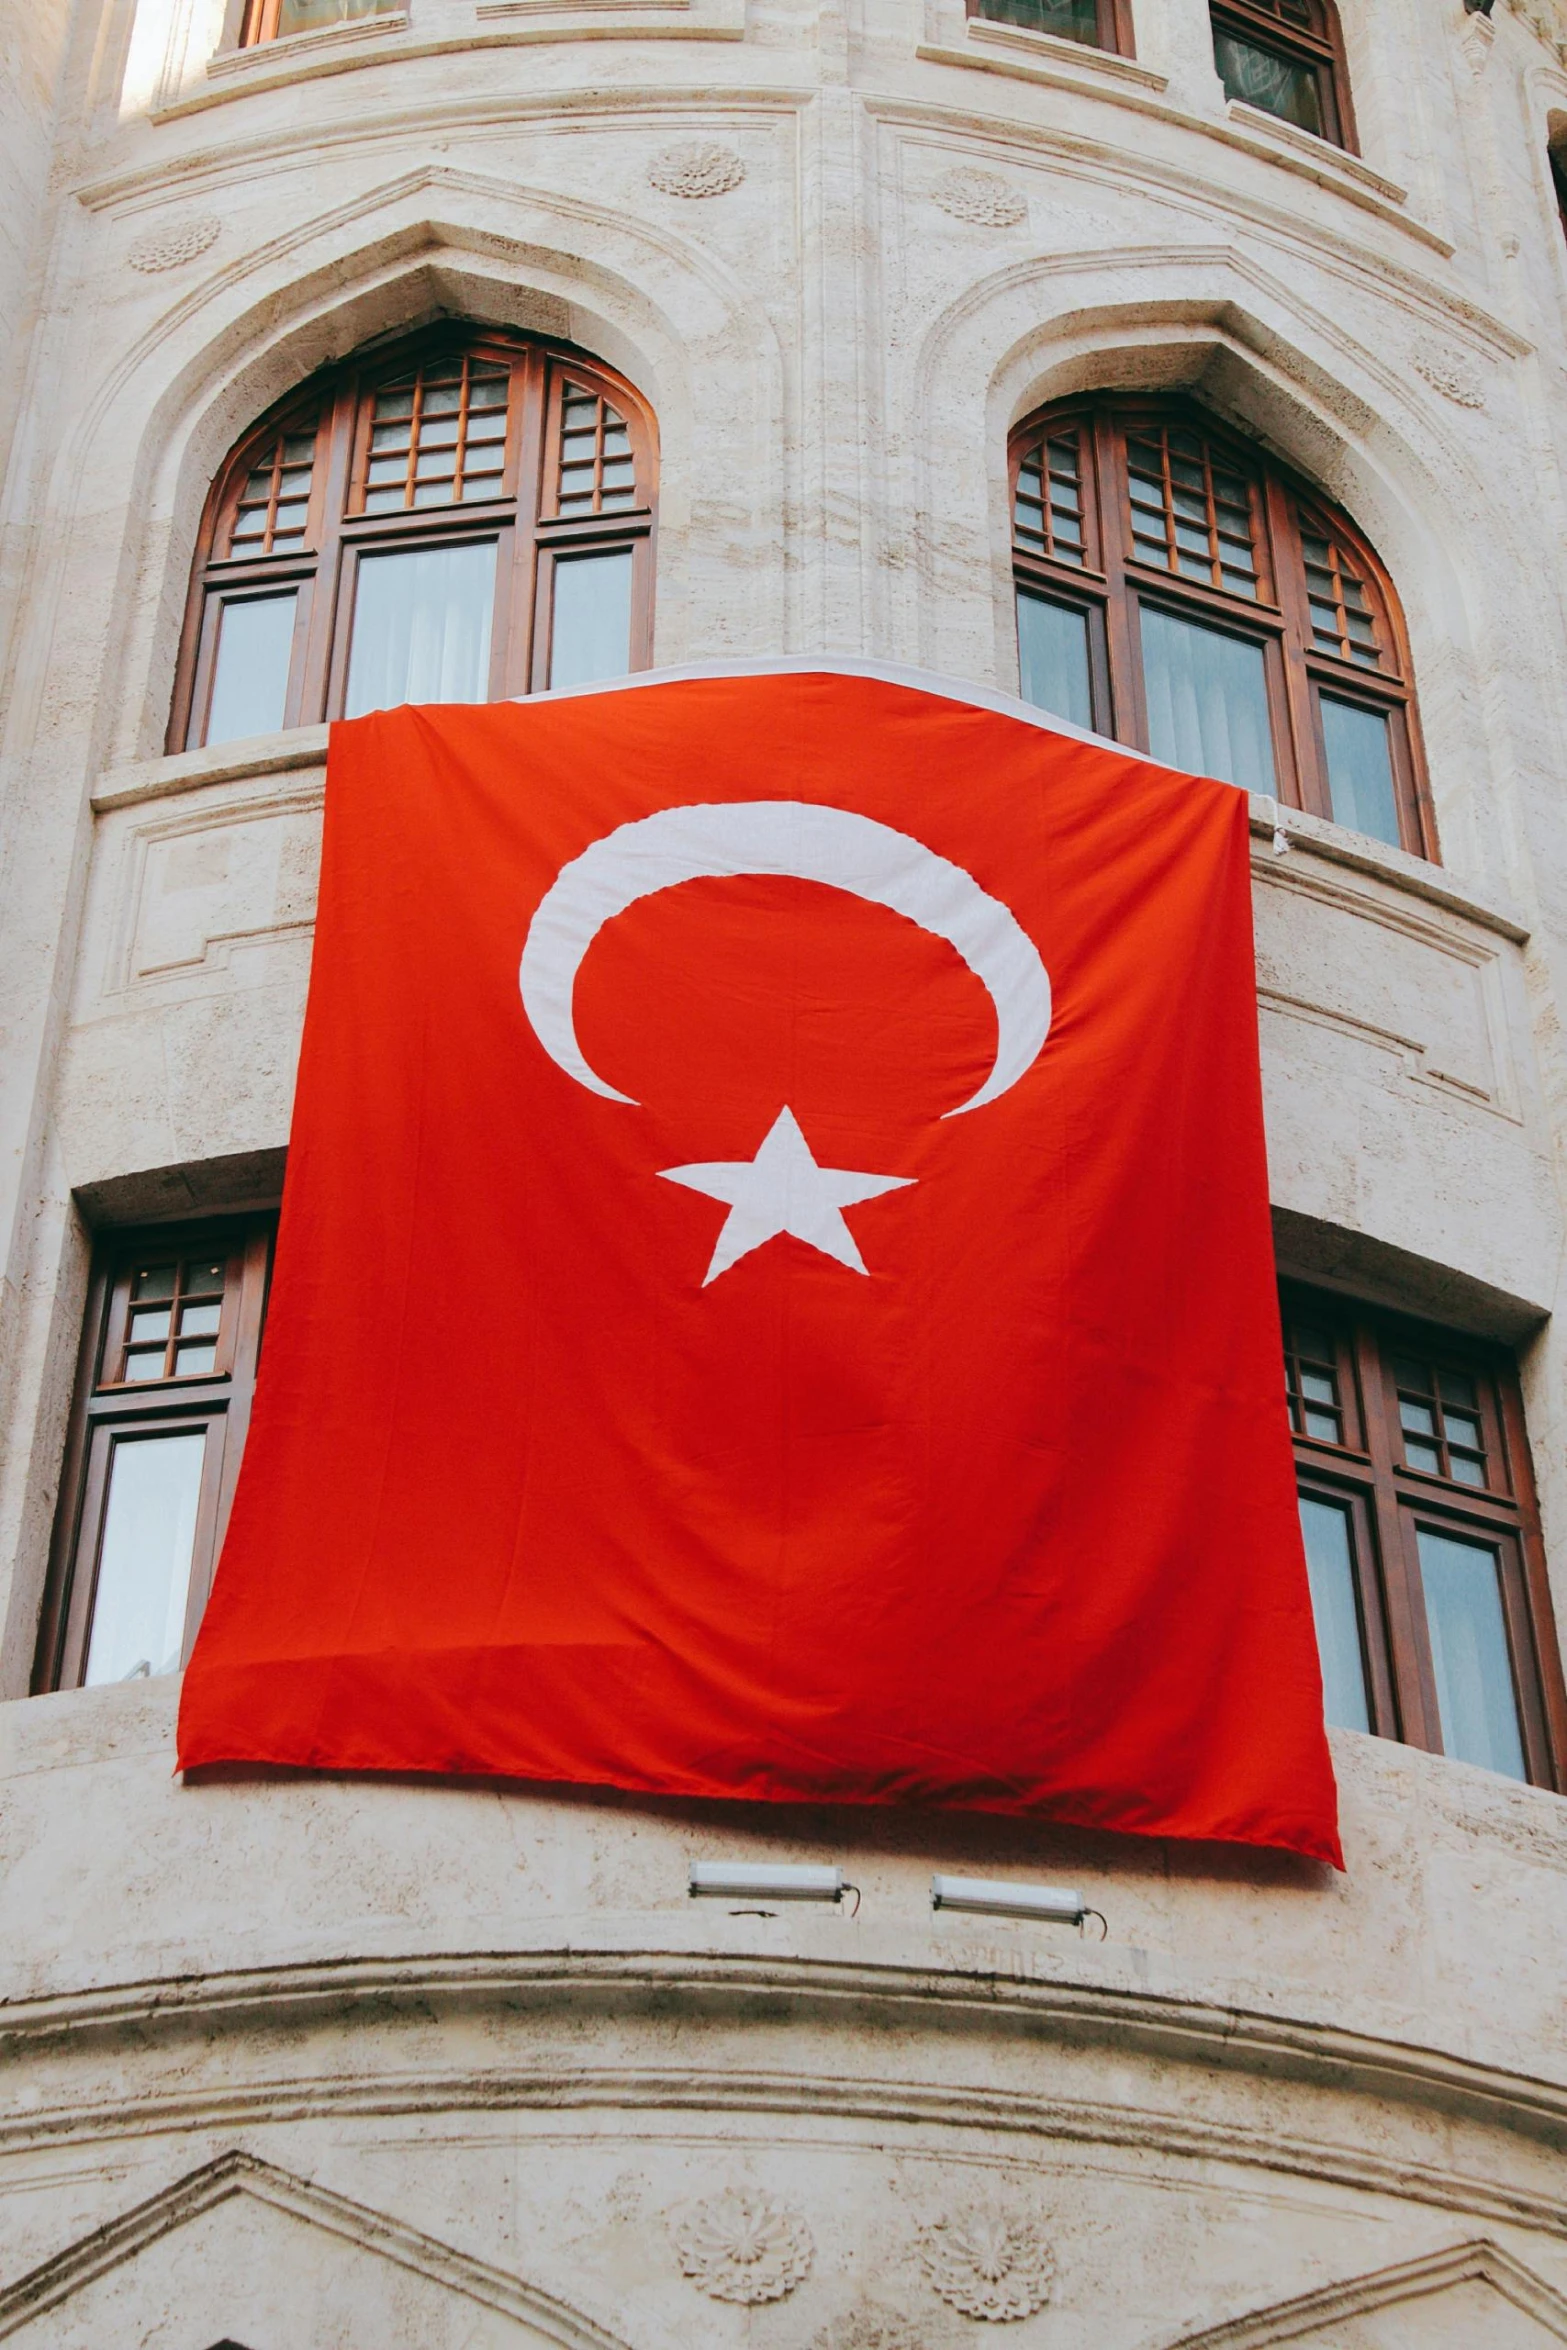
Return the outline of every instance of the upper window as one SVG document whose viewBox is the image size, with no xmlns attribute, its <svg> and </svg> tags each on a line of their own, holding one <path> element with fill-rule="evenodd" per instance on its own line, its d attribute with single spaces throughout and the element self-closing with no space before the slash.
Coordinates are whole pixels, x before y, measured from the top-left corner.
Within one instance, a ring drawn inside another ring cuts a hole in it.
<svg viewBox="0 0 1567 2350">
<path fill-rule="evenodd" d="M 378 14 L 396 4 L 396 0 L 240 0 L 236 45 L 251 46 Z"/>
<path fill-rule="evenodd" d="M 1518 1382 L 1508 1355 L 1439 1329 L 1351 1306 L 1342 1299 L 1287 1287 L 1283 1294 L 1287 1400 L 1295 1444 L 1301 1515 L 1330 1723 L 1391 1736 L 1545 1787 L 1563 1786 L 1564 1699 Z"/>
<path fill-rule="evenodd" d="M 1387 574 L 1345 517 L 1194 407 L 1177 401 L 1109 400 L 1045 411 L 1022 425 L 1012 440 L 1013 535 L 1021 689 L 1027 700 L 1189 771 L 1212 774 L 1429 857 L 1437 852 L 1421 759 L 1403 625 Z"/>
<path fill-rule="evenodd" d="M 1135 54 L 1130 0 L 967 0 L 969 16 L 1060 37 L 1130 57 Z"/>
<path fill-rule="evenodd" d="M 628 384 L 575 352 L 507 335 L 445 332 L 347 364 L 292 396 L 245 437 L 218 478 L 202 524 L 175 694 L 169 748 L 192 747 L 410 702 L 477 701 L 621 675 L 649 660 L 655 443 L 651 417 Z"/>
<path fill-rule="evenodd" d="M 99 1249 L 95 1262 L 34 1677 L 36 1691 L 159 1675 L 176 1670 L 187 1657 L 207 1595 L 243 1446 L 259 1354 L 273 1218 L 252 1216 L 216 1224 L 117 1235 Z"/>
<path fill-rule="evenodd" d="M 1250 104 L 1351 151 L 1356 147 L 1340 28 L 1333 0 L 1210 0 L 1215 63 L 1227 98 Z"/>
</svg>

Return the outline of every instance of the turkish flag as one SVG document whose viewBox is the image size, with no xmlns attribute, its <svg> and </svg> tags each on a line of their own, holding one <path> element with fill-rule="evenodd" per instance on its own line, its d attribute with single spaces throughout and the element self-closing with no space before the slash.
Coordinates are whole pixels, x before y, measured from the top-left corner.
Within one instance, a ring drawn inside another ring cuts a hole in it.
<svg viewBox="0 0 1567 2350">
<path fill-rule="evenodd" d="M 693 1795 L 976 1807 L 1160 1835 L 1272 1844 L 1338 1862 L 1335 1803 L 1286 1422 L 1264 1159 L 1244 794 L 1060 732 L 1016 706 L 825 668 L 670 679 L 516 705 L 394 711 L 333 728 L 319 921 L 266 1349 L 232 1522 L 180 1706 L 180 1765 L 249 1761 L 338 1769 L 500 1774 Z"/>
</svg>

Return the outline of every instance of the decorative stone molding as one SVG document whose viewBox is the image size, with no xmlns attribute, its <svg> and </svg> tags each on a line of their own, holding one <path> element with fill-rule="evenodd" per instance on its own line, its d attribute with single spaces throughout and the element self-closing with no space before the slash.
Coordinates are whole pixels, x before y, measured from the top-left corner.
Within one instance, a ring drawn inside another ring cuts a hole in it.
<svg viewBox="0 0 1567 2350">
<path fill-rule="evenodd" d="M 992 2321 L 1008 2321 L 1029 2317 L 1047 2301 L 1055 2267 L 1054 2256 L 1035 2218 L 988 2196 L 924 2227 L 919 2238 L 920 2253 L 930 2284 L 944 2300 L 967 2316 Z"/>
<path fill-rule="evenodd" d="M 731 2187 L 678 2213 L 670 2222 L 670 2233 L 684 2274 L 714 2299 L 752 2305 L 784 2298 L 809 2272 L 814 2248 L 809 2229 L 799 2214 L 762 2189 Z"/>
<path fill-rule="evenodd" d="M 1412 362 L 1418 374 L 1447 399 L 1466 409 L 1483 410 L 1486 404 L 1484 388 L 1475 372 L 1461 356 L 1451 351 L 1426 346 L 1416 350 Z"/>
<path fill-rule="evenodd" d="M 133 243 L 127 255 L 130 266 L 144 273 L 158 273 L 172 269 L 195 259 L 210 248 L 220 234 L 221 222 L 215 215 L 196 215 L 179 222 L 148 230 Z"/>
<path fill-rule="evenodd" d="M 937 205 L 952 217 L 972 224 L 996 227 L 1018 226 L 1028 218 L 1027 200 L 1003 178 L 995 174 L 976 169 L 958 168 L 948 172 L 935 182 L 930 193 Z"/>
<path fill-rule="evenodd" d="M 918 2325 L 894 2311 L 862 2304 L 823 2328 L 815 2338 L 811 2350 L 928 2350 L 926 2337 Z"/>
<path fill-rule="evenodd" d="M 651 185 L 665 194 L 685 199 L 700 199 L 718 196 L 736 189 L 746 177 L 743 161 L 732 149 L 713 141 L 680 142 L 664 149 L 651 161 L 646 174 Z"/>
</svg>

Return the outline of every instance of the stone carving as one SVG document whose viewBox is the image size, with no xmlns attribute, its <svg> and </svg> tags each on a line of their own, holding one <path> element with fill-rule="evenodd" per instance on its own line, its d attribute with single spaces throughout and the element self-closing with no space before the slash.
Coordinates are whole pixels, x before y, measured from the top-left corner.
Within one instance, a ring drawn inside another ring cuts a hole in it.
<svg viewBox="0 0 1567 2350">
<path fill-rule="evenodd" d="M 998 175 L 975 169 L 952 169 L 935 182 L 931 192 L 935 202 L 952 217 L 974 224 L 997 227 L 1015 226 L 1027 219 L 1027 203 L 1023 196 Z"/>
<path fill-rule="evenodd" d="M 1047 2301 L 1054 2272 L 1054 2256 L 1035 2219 L 995 2199 L 985 2197 L 922 2229 L 918 2247 L 929 2281 L 940 2297 L 967 2316 L 994 2321 L 1018 2320 L 1032 2314 Z"/>
<path fill-rule="evenodd" d="M 127 256 L 131 266 L 144 273 L 159 273 L 179 266 L 198 257 L 212 245 L 220 233 L 221 221 L 213 215 L 195 215 L 176 223 L 149 230 L 135 241 Z"/>
<path fill-rule="evenodd" d="M 815 2339 L 812 2350 L 928 2350 L 919 2329 L 892 2311 L 863 2305 L 822 2329 Z"/>
<path fill-rule="evenodd" d="M 731 149 L 712 141 L 689 141 L 666 147 L 650 162 L 647 175 L 652 186 L 664 193 L 686 199 L 700 199 L 718 196 L 739 187 L 746 175 L 742 158 Z"/>
<path fill-rule="evenodd" d="M 671 2219 L 670 2232 L 684 2274 L 714 2299 L 752 2305 L 784 2298 L 810 2271 L 813 2241 L 803 2217 L 768 2193 L 739 2185 L 689 2207 Z"/>
<path fill-rule="evenodd" d="M 1458 354 L 1429 346 L 1416 351 L 1413 357 L 1414 368 L 1430 385 L 1455 404 L 1468 409 L 1480 410 L 1485 407 L 1484 389 L 1476 374 Z"/>
</svg>

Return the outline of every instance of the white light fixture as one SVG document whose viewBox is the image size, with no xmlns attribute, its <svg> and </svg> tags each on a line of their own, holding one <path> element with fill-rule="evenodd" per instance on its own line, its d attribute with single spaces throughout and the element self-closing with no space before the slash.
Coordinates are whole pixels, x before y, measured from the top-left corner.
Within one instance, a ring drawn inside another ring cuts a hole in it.
<svg viewBox="0 0 1567 2350">
<path fill-rule="evenodd" d="M 1064 1888 L 934 1874 L 931 1881 L 931 1902 L 934 1910 L 947 1909 L 1053 1921 L 1081 1926 L 1084 1917 L 1092 1914 L 1078 1891 Z"/>
<path fill-rule="evenodd" d="M 722 1861 L 691 1861 L 689 1876 L 689 1895 L 723 1898 L 840 1901 L 845 1889 L 842 1868 L 836 1865 L 751 1863 Z"/>
</svg>

